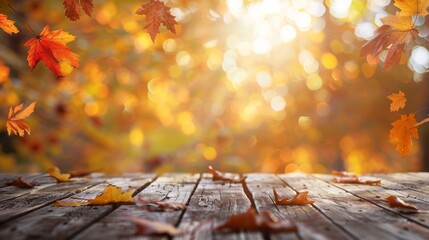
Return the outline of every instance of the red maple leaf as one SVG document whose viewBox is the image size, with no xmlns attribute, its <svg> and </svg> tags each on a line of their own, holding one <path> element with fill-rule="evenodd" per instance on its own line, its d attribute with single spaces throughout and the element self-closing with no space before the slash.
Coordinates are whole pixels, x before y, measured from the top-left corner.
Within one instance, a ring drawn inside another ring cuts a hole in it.
<svg viewBox="0 0 429 240">
<path fill-rule="evenodd" d="M 145 26 L 149 33 L 153 42 L 154 42 L 156 37 L 159 32 L 159 28 L 161 23 L 169 30 L 173 33 L 176 33 L 175 27 L 174 25 L 178 23 L 175 21 L 174 16 L 171 15 L 170 11 L 170 7 L 167 7 L 164 3 L 157 0 L 151 0 L 140 7 L 136 12 L 136 14 L 141 15 L 145 15 L 147 22 Z"/>
<path fill-rule="evenodd" d="M 90 17 L 93 9 L 93 0 L 64 0 L 63 4 L 65 9 L 65 16 L 71 20 L 74 21 L 80 19 L 80 15 L 81 15 L 79 7 L 80 5 L 83 10 Z"/>
</svg>

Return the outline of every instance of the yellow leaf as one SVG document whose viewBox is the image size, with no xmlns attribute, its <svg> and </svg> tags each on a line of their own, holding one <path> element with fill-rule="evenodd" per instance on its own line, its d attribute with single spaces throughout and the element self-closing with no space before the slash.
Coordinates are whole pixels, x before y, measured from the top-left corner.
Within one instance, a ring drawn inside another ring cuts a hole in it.
<svg viewBox="0 0 429 240">
<path fill-rule="evenodd" d="M 393 141 L 397 142 L 396 151 L 400 153 L 403 158 L 410 153 L 410 149 L 412 144 L 412 138 L 418 139 L 418 132 L 415 126 L 417 124 L 414 112 L 407 117 L 406 115 L 401 115 L 401 118 L 391 124 L 393 126 L 390 132 L 389 139 Z"/>
<path fill-rule="evenodd" d="M 389 25 L 398 30 L 405 31 L 409 31 L 414 28 L 411 16 L 401 16 L 389 15 L 385 17 L 381 19 L 381 20 L 384 25 Z"/>
<path fill-rule="evenodd" d="M 428 14 L 427 8 L 429 7 L 429 0 L 395 0 L 395 1 L 394 5 L 400 9 L 401 11 L 397 13 L 397 15 L 402 16 L 408 16 L 419 15 L 424 16 Z"/>
<path fill-rule="evenodd" d="M 18 33 L 19 31 L 14 24 L 14 21 L 7 19 L 8 18 L 7 15 L 3 14 L 0 14 L 0 28 L 1 28 L 7 33 L 11 35 L 13 33 Z"/>
<path fill-rule="evenodd" d="M 388 96 L 387 98 L 391 100 L 392 102 L 390 106 L 390 111 L 392 112 L 397 111 L 404 108 L 407 100 L 406 99 L 405 94 L 401 91 L 397 92 L 399 93 L 394 93 Z"/>
<path fill-rule="evenodd" d="M 66 182 L 71 181 L 69 180 L 71 175 L 67 173 L 62 174 L 59 168 L 57 167 L 52 167 L 48 169 L 47 172 L 49 175 L 57 180 L 57 182 Z"/>
<path fill-rule="evenodd" d="M 24 119 L 28 117 L 34 112 L 34 107 L 35 109 L 36 102 L 32 102 L 28 107 L 23 110 L 22 111 L 23 105 L 24 104 L 21 104 L 16 107 L 10 107 L 8 117 L 8 119 L 6 123 L 7 131 L 10 136 L 12 132 L 16 135 L 23 137 L 26 131 L 29 135 L 31 131 L 29 124 L 24 120 Z"/>
</svg>

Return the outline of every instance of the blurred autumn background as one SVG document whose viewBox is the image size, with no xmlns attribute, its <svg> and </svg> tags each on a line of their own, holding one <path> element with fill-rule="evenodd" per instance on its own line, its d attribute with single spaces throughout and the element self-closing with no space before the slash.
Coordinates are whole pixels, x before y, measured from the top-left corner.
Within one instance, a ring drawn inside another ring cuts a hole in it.
<svg viewBox="0 0 429 240">
<path fill-rule="evenodd" d="M 403 158 L 388 139 L 391 123 L 400 118 L 402 112 L 390 112 L 388 95 L 402 90 L 407 96 L 406 112 L 416 112 L 416 118 L 423 119 L 429 112 L 428 82 L 429 52 L 426 47 L 429 29 L 423 17 L 418 17 L 416 23 L 420 28 L 419 37 L 402 57 L 401 64 L 383 73 L 382 64 L 370 65 L 360 54 L 361 46 L 373 37 L 375 29 L 382 25 L 380 18 L 397 10 L 390 0 L 256 0 L 252 1 L 236 0 L 164 0 L 177 22 L 175 35 L 162 25 L 154 43 L 145 27 L 146 17 L 134 13 L 147 0 L 94 0 L 94 8 L 90 17 L 83 13 L 78 21 L 70 21 L 66 16 L 62 0 L 15 0 L 10 2 L 19 15 L 15 13 L 1 0 L 0 11 L 14 21 L 21 33 L 11 35 L 1 32 L 0 57 L 2 64 L 11 69 L 0 86 L 0 172 L 28 172 L 41 171 L 54 164 L 67 171 L 79 168 L 109 172 L 142 171 L 206 171 L 209 164 L 227 171 L 300 172 L 329 172 L 334 169 L 342 169 L 359 173 L 429 170 L 429 160 L 425 160 L 429 135 L 428 125 L 419 127 L 420 142 L 414 141 L 410 154 Z M 40 62 L 32 72 L 26 61 L 28 49 L 23 43 L 37 36 L 30 31 L 25 21 L 39 34 L 47 24 L 54 30 L 61 29 L 77 37 L 69 46 L 80 58 L 79 68 L 58 79 Z M 7 134 L 6 123 L 9 107 L 21 104 L 27 105 L 37 100 L 35 112 L 27 119 L 31 126 L 31 134 L 21 137 Z"/>
</svg>

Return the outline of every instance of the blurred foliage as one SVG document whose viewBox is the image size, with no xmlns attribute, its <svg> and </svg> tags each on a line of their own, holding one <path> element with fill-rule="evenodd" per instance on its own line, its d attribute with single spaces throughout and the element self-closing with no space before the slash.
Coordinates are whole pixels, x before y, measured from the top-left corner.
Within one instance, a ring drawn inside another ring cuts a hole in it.
<svg viewBox="0 0 429 240">
<path fill-rule="evenodd" d="M 395 146 L 388 142 L 390 124 L 399 117 L 400 113 L 390 113 L 388 95 L 401 89 L 407 96 L 407 109 L 416 112 L 424 107 L 425 91 L 422 79 L 428 67 L 420 60 L 428 55 L 422 42 L 417 57 L 403 59 L 403 64 L 383 73 L 380 66 L 372 66 L 359 56 L 360 48 L 380 23 L 379 18 L 394 10 L 390 1 L 336 0 L 294 0 L 214 1 L 171 0 L 166 2 L 178 22 L 176 36 L 162 27 L 154 44 L 144 28 L 146 18 L 133 13 L 147 1 L 95 0 L 92 17 L 83 15 L 79 21 L 72 22 L 65 17 L 61 0 L 16 0 L 10 2 L 21 16 L 14 14 L 3 2 L 0 11 L 15 21 L 22 33 L 10 36 L 1 32 L 0 59 L 11 68 L 10 79 L 0 86 L 0 145 L 0 171 L 40 171 L 54 164 L 65 170 L 81 168 L 110 172 L 141 171 L 206 171 L 209 164 L 231 171 L 294 172 L 326 172 L 337 168 L 359 173 L 419 170 L 421 165 L 419 144 L 413 146 L 412 153 L 405 159 L 395 152 Z M 26 20 L 37 33 L 48 23 L 52 30 L 62 29 L 78 37 L 69 45 L 80 57 L 80 68 L 71 72 L 69 76 L 58 79 L 41 63 L 31 72 L 26 62 L 27 50 L 22 43 L 35 36 L 25 25 Z M 32 135 L 23 137 L 7 136 L 5 124 L 8 107 L 38 100 L 34 114 L 29 119 Z"/>
</svg>

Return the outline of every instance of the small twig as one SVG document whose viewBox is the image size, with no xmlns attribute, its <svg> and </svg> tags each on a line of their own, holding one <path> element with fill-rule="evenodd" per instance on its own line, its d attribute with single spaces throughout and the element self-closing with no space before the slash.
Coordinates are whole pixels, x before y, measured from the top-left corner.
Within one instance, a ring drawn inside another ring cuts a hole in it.
<svg viewBox="0 0 429 240">
<path fill-rule="evenodd" d="M 11 4 L 6 0 L 4 0 L 5 4 L 19 17 L 23 20 L 26 25 L 33 34 L 37 35 L 33 29 L 25 19 L 21 17 Z"/>
</svg>

